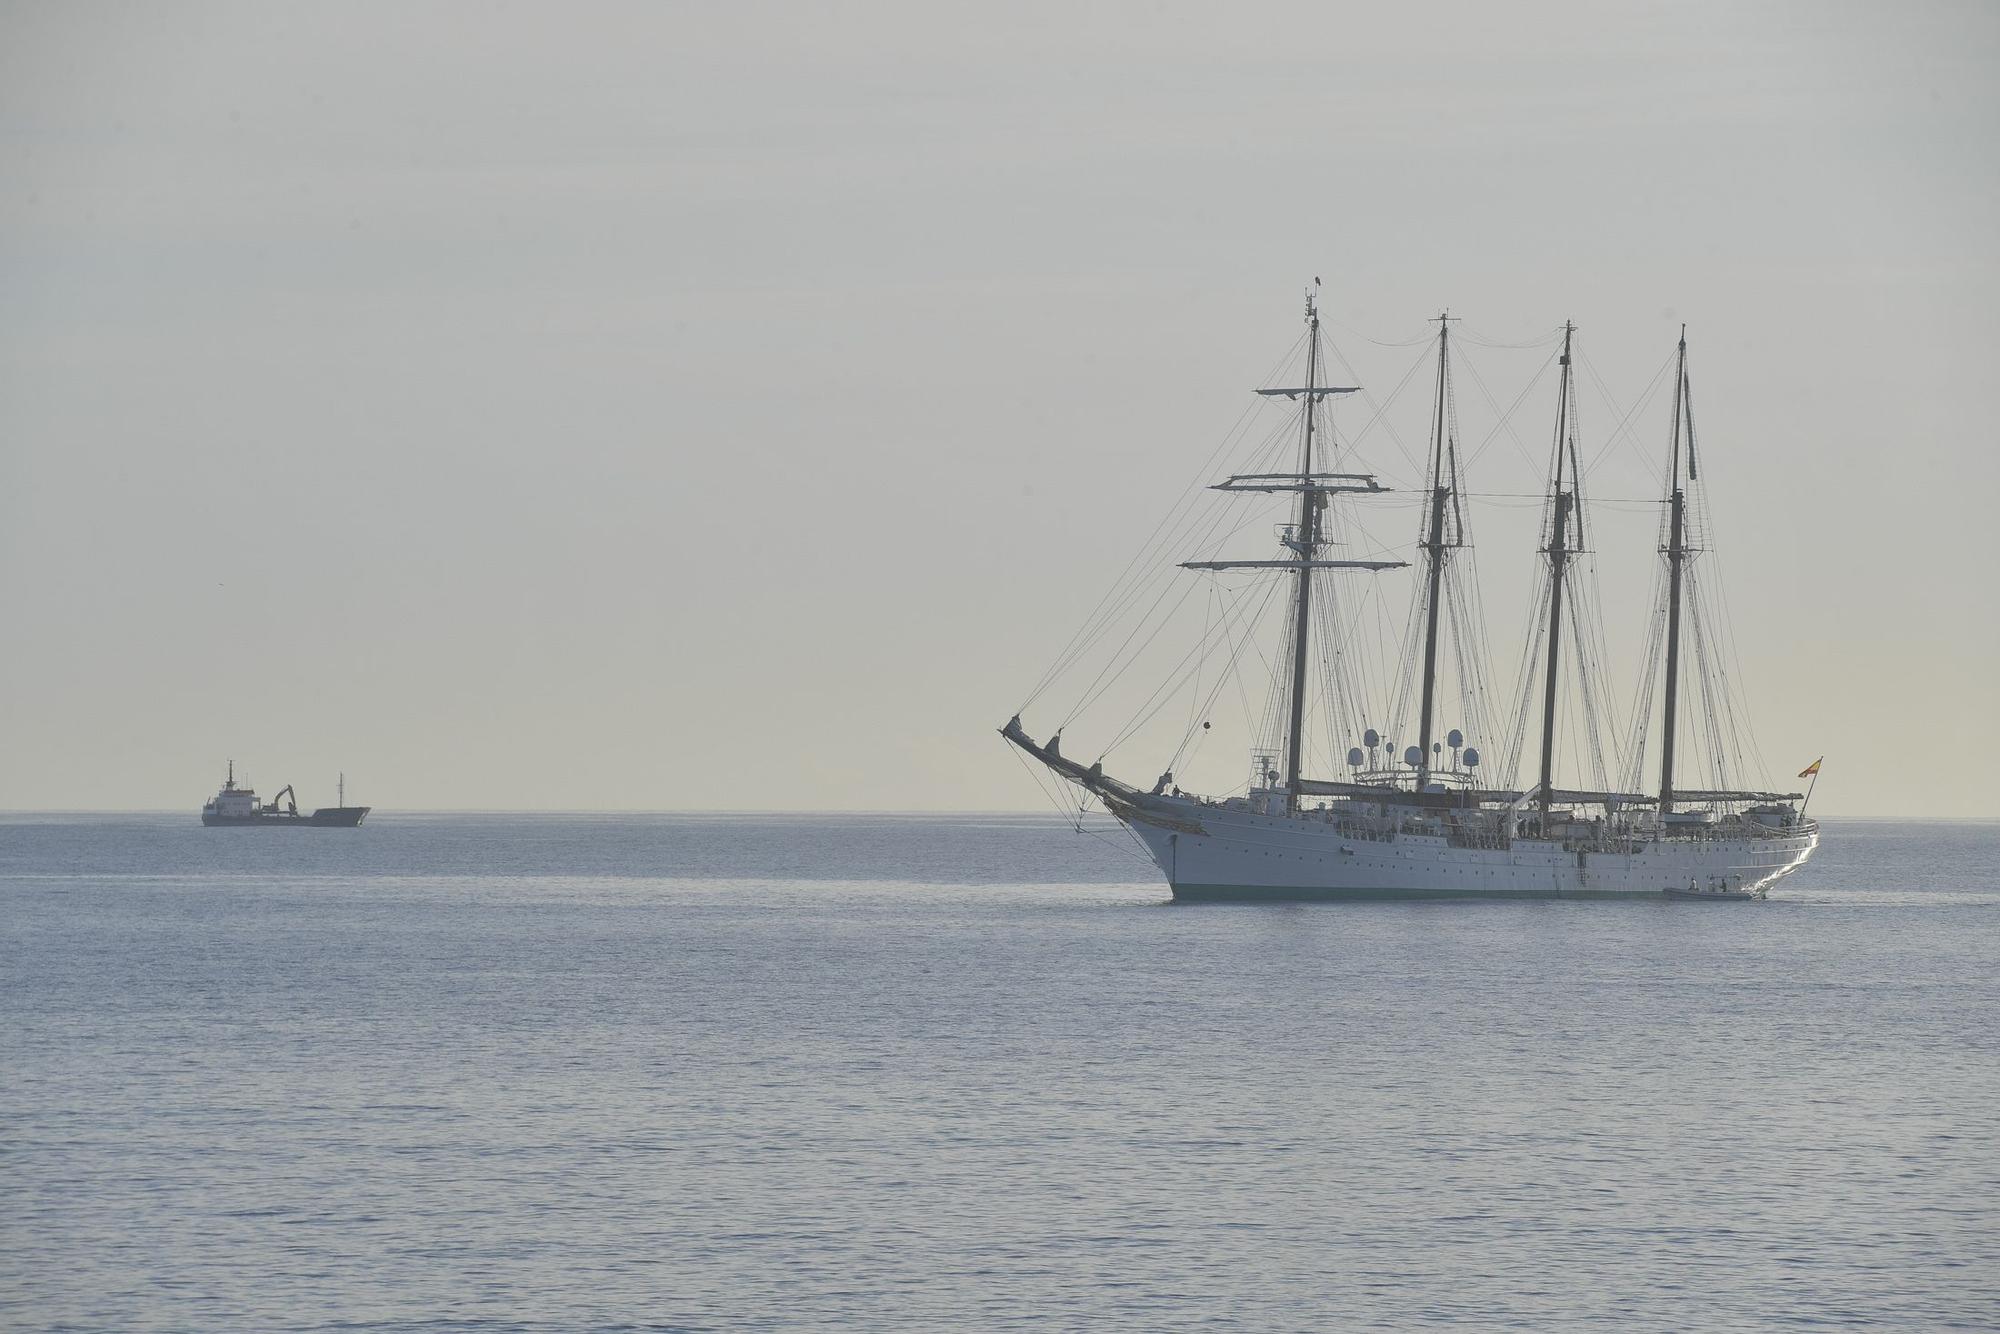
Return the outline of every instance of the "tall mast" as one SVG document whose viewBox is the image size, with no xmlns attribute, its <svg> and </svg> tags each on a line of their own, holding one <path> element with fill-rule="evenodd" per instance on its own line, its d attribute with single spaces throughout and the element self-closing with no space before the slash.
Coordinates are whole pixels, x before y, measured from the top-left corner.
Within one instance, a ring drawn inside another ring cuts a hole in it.
<svg viewBox="0 0 2000 1334">
<path fill-rule="evenodd" d="M 1542 833 L 1546 835 L 1552 788 L 1556 701 L 1559 671 L 1564 580 L 1570 550 L 1567 545 L 1568 518 L 1575 496 L 1563 488 L 1563 468 L 1569 431 L 1572 385 L 1571 344 L 1575 325 L 1566 321 L 1562 356 L 1555 448 L 1553 518 L 1547 551 L 1551 565 L 1548 647 L 1539 785 L 1539 805 Z"/>
<path fill-rule="evenodd" d="M 1428 785 L 1432 752 L 1440 591 L 1446 545 L 1444 539 L 1445 509 L 1451 493 L 1445 474 L 1446 407 L 1448 366 L 1448 329 L 1449 313 L 1440 315 L 1439 355 L 1436 390 L 1434 447 L 1428 537 L 1422 545 L 1428 556 L 1427 619 L 1422 683 L 1417 790 L 1421 791 Z"/>
<path fill-rule="evenodd" d="M 1687 348 L 1684 324 L 1679 342 L 1670 467 L 1670 509 L 1668 545 L 1665 552 L 1669 565 L 1668 621 L 1665 654 L 1665 691 L 1661 780 L 1659 808 L 1662 817 L 1671 812 L 1674 800 L 1674 771 L 1678 692 L 1678 666 L 1683 573 L 1687 552 L 1685 542 L 1685 496 L 1680 477 L 1681 426 L 1685 417 L 1688 432 L 1689 476 L 1694 476 L 1691 404 L 1688 400 L 1686 360 Z"/>
<path fill-rule="evenodd" d="M 1302 445 L 1299 475 L 1300 505 L 1297 528 L 1291 546 L 1298 559 L 1293 638 L 1292 682 L 1286 765 L 1287 813 L 1297 813 L 1300 801 L 1299 785 L 1301 776 L 1312 568 L 1318 545 L 1318 512 L 1323 497 L 1313 489 L 1313 451 L 1318 394 L 1319 322 L 1315 292 L 1308 295 L 1309 346 Z"/>
</svg>

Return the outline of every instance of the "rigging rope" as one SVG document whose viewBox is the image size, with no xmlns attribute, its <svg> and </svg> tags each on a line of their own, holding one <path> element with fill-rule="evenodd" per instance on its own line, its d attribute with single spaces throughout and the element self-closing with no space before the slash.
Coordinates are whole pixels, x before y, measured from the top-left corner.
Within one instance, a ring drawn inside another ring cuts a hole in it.
<svg viewBox="0 0 2000 1334">
<path fill-rule="evenodd" d="M 1318 640 L 1297 745 L 1302 760 L 1341 762 L 1345 741 L 1356 740 L 1373 720 L 1415 744 L 1424 629 L 1431 614 L 1440 619 L 1436 663 L 1438 700 L 1456 699 L 1457 720 L 1434 716 L 1434 733 L 1458 724 L 1489 753 L 1483 774 L 1491 786 L 1514 785 L 1535 715 L 1549 616 L 1547 555 L 1518 661 L 1519 686 L 1509 718 L 1497 681 L 1465 501 L 1539 503 L 1545 534 L 1552 519 L 1550 494 L 1467 491 L 1461 469 L 1474 467 L 1503 435 L 1534 466 L 1513 419 L 1556 363 L 1552 352 L 1503 410 L 1463 346 L 1536 351 L 1560 339 L 1560 332 L 1526 343 L 1499 342 L 1457 325 L 1444 409 L 1451 498 L 1437 587 L 1442 606 L 1432 609 L 1422 563 L 1403 624 L 1395 628 L 1382 582 L 1315 581 L 1310 631 Z M 1281 473 L 1296 441 L 1297 412 L 1259 436 L 1255 403 L 1245 409 L 1028 695 L 1023 712 L 1063 680 L 1096 668 L 1060 725 L 1065 728 L 1112 697 L 1129 700 L 1141 683 L 1125 680 L 1171 625 L 1182 626 L 1195 580 L 1176 590 L 1177 560 L 1212 556 L 1270 515 L 1237 511 L 1241 498 L 1201 488 L 1226 454 L 1246 452 L 1250 466 Z M 1565 590 L 1564 671 L 1557 704 L 1564 754 L 1603 788 L 1643 791 L 1664 636 L 1664 571 L 1657 581 L 1635 711 L 1627 718 L 1606 688 L 1608 651 L 1596 562 L 1590 558 L 1583 489 L 1609 461 L 1644 448 L 1632 423 L 1659 396 L 1672 356 L 1622 414 L 1596 366 L 1579 352 L 1576 359 L 1615 420 L 1586 464 L 1581 457 L 1578 403 L 1573 378 L 1566 438 L 1555 442 L 1574 476 L 1575 552 Z M 1112 736 L 1106 755 L 1141 735 L 1186 692 L 1188 715 L 1169 767 L 1175 771 L 1200 753 L 1216 706 L 1233 681 L 1246 726 L 1259 750 L 1282 750 L 1289 711 L 1292 616 L 1286 618 L 1280 656 L 1266 658 L 1259 631 L 1274 606 L 1297 597 L 1296 580 L 1279 574 L 1233 584 L 1210 573 L 1197 637 Z M 1696 481 L 1688 487 L 1684 633 L 1700 684 L 1683 687 L 1688 723 L 1688 772 L 1708 771 L 1717 789 L 1727 789 L 1731 772 L 1766 769 L 1741 701 L 1742 663 L 1720 573 L 1694 570 L 1708 521 L 1706 487 Z M 1384 399 L 1359 389 L 1371 412 L 1351 438 L 1337 435 L 1326 413 L 1325 464 L 1354 456 L 1369 436 L 1386 436 L 1415 471 L 1430 478 L 1389 415 L 1428 364 L 1437 335 L 1390 343 L 1337 326 L 1379 348 L 1424 347 Z M 1325 543 L 1420 559 L 1428 534 L 1423 522 L 1416 543 L 1381 541 L 1350 497 L 1333 496 L 1324 514 Z M 1496 421 L 1471 451 L 1463 451 L 1456 385 L 1459 371 L 1469 376 Z M 1400 506 L 1427 509 L 1429 486 L 1370 500 L 1394 523 Z M 1260 720 L 1244 681 L 1254 656 L 1271 679 Z M 1264 384 L 1280 383 L 1308 339 L 1303 333 Z M 1362 378 L 1331 339 L 1325 349 L 1353 384 Z M 1661 503 L 1620 497 L 1593 502 L 1611 508 Z"/>
</svg>

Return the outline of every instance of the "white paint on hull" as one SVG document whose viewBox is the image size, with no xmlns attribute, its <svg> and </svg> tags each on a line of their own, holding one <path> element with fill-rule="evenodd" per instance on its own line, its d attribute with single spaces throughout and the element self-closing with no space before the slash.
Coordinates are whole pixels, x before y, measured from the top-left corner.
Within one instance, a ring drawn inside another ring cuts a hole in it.
<svg viewBox="0 0 2000 1334">
<path fill-rule="evenodd" d="M 1265 814 L 1160 796 L 1123 815 L 1174 887 L 1199 887 L 1205 897 L 1223 897 L 1233 887 L 1251 896 L 1272 897 L 1295 891 L 1300 897 L 1407 895 L 1480 897 L 1661 896 L 1667 890 L 1694 887 L 1758 891 L 1804 863 L 1818 842 L 1814 828 L 1768 835 L 1680 837 L 1637 844 L 1631 851 L 1573 849 L 1559 842 L 1517 837 L 1506 847 L 1460 847 L 1441 834 L 1400 832 L 1375 838 L 1353 837 L 1321 819 Z"/>
</svg>

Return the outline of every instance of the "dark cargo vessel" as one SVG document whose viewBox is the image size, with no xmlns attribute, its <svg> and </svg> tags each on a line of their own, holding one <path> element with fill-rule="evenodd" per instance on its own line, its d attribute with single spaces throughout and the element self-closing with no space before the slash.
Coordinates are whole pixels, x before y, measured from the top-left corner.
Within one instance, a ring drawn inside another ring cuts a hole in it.
<svg viewBox="0 0 2000 1334">
<path fill-rule="evenodd" d="M 202 809 L 201 818 L 204 826 L 255 826 L 354 827 L 360 825 L 371 808 L 364 806 L 339 806 L 314 809 L 309 815 L 300 812 L 292 785 L 282 788 L 269 803 L 260 803 L 253 789 L 235 784 L 231 760 L 224 786 Z M 340 799 L 344 804 L 344 774 L 339 783 Z"/>
</svg>

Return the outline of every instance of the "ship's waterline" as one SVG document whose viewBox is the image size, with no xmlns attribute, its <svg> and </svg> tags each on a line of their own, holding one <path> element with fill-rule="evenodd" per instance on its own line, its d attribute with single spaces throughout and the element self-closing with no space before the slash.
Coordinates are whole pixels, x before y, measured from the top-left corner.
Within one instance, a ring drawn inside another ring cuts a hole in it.
<svg viewBox="0 0 2000 1334">
<path fill-rule="evenodd" d="M 1734 900 L 1760 898 L 1773 882 L 1801 866 L 1817 843 L 1817 830 L 1742 839 L 1664 840 L 1621 847 L 1570 846 L 1541 839 L 1516 839 L 1505 847 L 1454 847 L 1451 838 L 1423 832 L 1377 834 L 1324 819 L 1261 815 L 1182 799 L 1144 798 L 1118 812 L 1146 846 L 1177 899 L 1192 901 L 1320 901 L 1410 899 L 1627 899 Z M 1146 806 L 1159 814 L 1162 824 L 1147 819 Z"/>
</svg>

